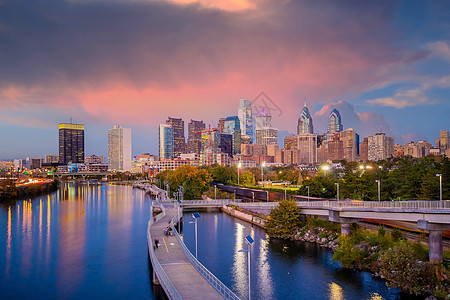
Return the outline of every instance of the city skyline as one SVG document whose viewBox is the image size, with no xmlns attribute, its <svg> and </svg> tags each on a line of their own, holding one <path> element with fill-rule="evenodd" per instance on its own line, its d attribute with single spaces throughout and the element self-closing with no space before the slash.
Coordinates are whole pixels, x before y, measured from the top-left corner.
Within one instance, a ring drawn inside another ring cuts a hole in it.
<svg viewBox="0 0 450 300">
<path fill-rule="evenodd" d="M 354 128 L 363 138 L 381 131 L 394 138 L 397 144 L 423 139 L 433 144 L 441 129 L 450 130 L 450 120 L 446 115 L 450 108 L 450 39 L 449 22 L 450 5 L 446 2 L 413 2 L 406 1 L 367 3 L 354 2 L 336 3 L 331 1 L 318 5 L 313 2 L 245 1 L 231 6 L 231 1 L 214 2 L 194 1 L 184 5 L 181 1 L 121 1 L 109 2 L 86 1 L 29 3 L 24 1 L 3 1 L 0 17 L 0 45 L 7 45 L 0 55 L 5 63 L 0 71 L 0 141 L 2 145 L 0 159 L 57 154 L 58 145 L 55 124 L 66 122 L 72 117 L 75 123 L 85 124 L 85 154 L 107 155 L 107 129 L 118 123 L 133 130 L 133 155 L 145 152 L 158 153 L 158 126 L 168 115 L 186 120 L 203 120 L 206 125 L 217 126 L 218 118 L 236 115 L 239 98 L 257 102 L 260 92 L 265 92 L 278 110 L 273 113 L 272 125 L 279 129 L 279 140 L 297 131 L 297 121 L 306 98 L 316 133 L 325 133 L 330 110 L 337 108 L 340 112 L 344 129 Z M 86 29 L 92 32 L 89 39 L 85 34 Z M 59 28 L 49 33 L 48 28 Z M 132 46 L 123 48 L 124 43 Z"/>
</svg>

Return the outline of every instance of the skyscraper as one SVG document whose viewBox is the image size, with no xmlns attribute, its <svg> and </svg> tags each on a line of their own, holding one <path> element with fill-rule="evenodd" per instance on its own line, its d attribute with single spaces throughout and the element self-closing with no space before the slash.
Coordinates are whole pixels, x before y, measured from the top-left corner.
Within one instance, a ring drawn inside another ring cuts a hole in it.
<svg viewBox="0 0 450 300">
<path fill-rule="evenodd" d="M 196 132 L 200 132 L 205 129 L 205 123 L 202 121 L 196 121 L 191 119 L 189 123 L 188 124 L 188 131 L 187 152 L 190 153 L 195 153 L 200 154 L 201 150 L 202 150 L 201 137 L 202 134 Z"/>
<path fill-rule="evenodd" d="M 340 139 L 343 143 L 344 159 L 348 161 L 357 161 L 359 158 L 359 135 L 351 128 L 344 130 L 340 134 Z"/>
<path fill-rule="evenodd" d="M 173 128 L 173 155 L 174 157 L 178 157 L 181 153 L 185 153 L 186 151 L 186 145 L 184 133 L 184 121 L 180 118 L 175 118 L 169 117 L 167 121 L 166 120 L 166 124 L 171 125 Z"/>
<path fill-rule="evenodd" d="M 217 129 L 222 133 L 223 131 L 226 118 L 220 118 L 218 122 L 218 124 Z"/>
<path fill-rule="evenodd" d="M 329 123 L 327 133 L 328 138 L 331 138 L 332 134 L 343 131 L 343 127 L 340 114 L 338 110 L 337 109 L 333 109 L 329 116 Z"/>
<path fill-rule="evenodd" d="M 305 104 L 298 120 L 297 130 L 297 134 L 306 133 L 313 133 L 313 121 L 305 101 Z"/>
<path fill-rule="evenodd" d="M 168 124 L 161 124 L 160 123 L 158 132 L 159 136 L 158 141 L 159 139 L 159 156 L 160 160 L 167 159 L 172 159 L 174 156 L 174 131 L 172 126 Z"/>
<path fill-rule="evenodd" d="M 313 164 L 317 162 L 317 136 L 316 134 L 308 133 L 301 133 L 297 136 L 298 138 L 298 146 L 297 146 L 300 153 L 299 163 L 304 164 Z"/>
<path fill-rule="evenodd" d="M 59 163 L 66 165 L 71 162 L 72 163 L 84 163 L 84 125 L 80 124 L 65 123 L 61 123 L 59 126 Z"/>
<path fill-rule="evenodd" d="M 380 160 L 388 158 L 394 154 L 394 137 L 388 137 L 383 133 L 378 133 L 373 136 L 368 136 L 368 160 Z"/>
<path fill-rule="evenodd" d="M 241 134 L 249 136 L 252 143 L 253 143 L 254 137 L 254 130 L 253 119 L 251 101 L 247 99 L 240 99 L 239 101 L 238 112 L 238 117 L 240 121 L 240 124 Z"/>
<path fill-rule="evenodd" d="M 232 147 L 233 151 L 232 151 L 234 156 L 234 154 L 239 154 L 241 149 L 241 136 L 240 121 L 238 117 L 237 116 L 233 116 L 231 117 L 227 117 L 225 121 L 223 133 L 232 134 L 233 136 L 233 143 Z"/>
<path fill-rule="evenodd" d="M 271 123 L 271 117 L 267 111 L 263 108 L 256 117 L 256 130 L 255 143 L 261 145 L 265 146 L 269 145 L 273 143 L 277 143 L 278 139 L 278 133 L 276 128 L 272 128 Z"/>
<path fill-rule="evenodd" d="M 447 149 L 449 149 L 449 131 L 444 130 L 440 130 L 440 144 L 441 154 L 444 154 Z"/>
<path fill-rule="evenodd" d="M 113 128 L 108 130 L 108 169 L 114 171 L 127 171 L 131 172 L 132 151 L 131 150 L 131 128 L 123 128 L 118 125 L 114 125 Z"/>
</svg>

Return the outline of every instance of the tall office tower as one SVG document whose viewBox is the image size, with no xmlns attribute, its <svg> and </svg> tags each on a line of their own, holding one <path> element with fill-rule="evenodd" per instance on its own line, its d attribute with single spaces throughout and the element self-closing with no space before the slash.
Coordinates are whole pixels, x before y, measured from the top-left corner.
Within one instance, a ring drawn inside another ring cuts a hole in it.
<svg viewBox="0 0 450 300">
<path fill-rule="evenodd" d="M 337 109 L 333 109 L 329 116 L 329 123 L 328 127 L 327 134 L 328 139 L 330 139 L 333 134 L 339 132 L 343 131 L 343 127 L 340 114 L 338 110 Z"/>
<path fill-rule="evenodd" d="M 444 154 L 447 149 L 449 149 L 449 131 L 444 130 L 440 130 L 440 144 L 441 154 Z"/>
<path fill-rule="evenodd" d="M 205 123 L 202 121 L 196 121 L 191 119 L 189 123 L 188 124 L 188 133 L 187 152 L 190 153 L 195 153 L 200 154 L 201 150 L 202 150 L 201 141 L 201 133 L 199 133 L 205 129 Z"/>
<path fill-rule="evenodd" d="M 361 142 L 360 147 L 360 161 L 364 161 L 363 162 L 368 160 L 368 137 L 364 138 L 363 142 Z"/>
<path fill-rule="evenodd" d="M 84 125 L 80 124 L 65 123 L 61 123 L 59 126 L 59 163 L 66 165 L 70 162 L 73 163 L 84 163 Z"/>
<path fill-rule="evenodd" d="M 59 161 L 59 155 L 46 155 L 45 158 L 45 163 L 49 164 L 54 163 L 58 163 Z"/>
<path fill-rule="evenodd" d="M 220 118 L 218 122 L 218 127 L 216 128 L 220 131 L 219 132 L 223 133 L 224 127 L 225 122 L 226 118 Z"/>
<path fill-rule="evenodd" d="M 119 125 L 114 125 L 113 128 L 108 130 L 108 169 L 114 171 L 120 171 L 124 172 L 127 171 L 131 171 L 132 152 L 131 149 L 131 128 L 123 128 Z"/>
<path fill-rule="evenodd" d="M 241 133 L 242 135 L 246 135 L 250 137 L 251 143 L 253 143 L 254 137 L 254 130 L 253 119 L 251 101 L 247 99 L 240 99 L 239 101 L 238 112 L 238 117 L 240 121 L 240 125 Z"/>
<path fill-rule="evenodd" d="M 220 136 L 220 148 L 222 153 L 226 153 L 230 156 L 232 156 L 233 150 L 232 145 L 233 147 L 233 135 L 231 134 L 221 133 Z"/>
<path fill-rule="evenodd" d="M 300 153 L 299 163 L 304 164 L 313 164 L 317 163 L 317 136 L 316 134 L 308 133 L 302 133 L 298 135 L 298 149 Z"/>
<path fill-rule="evenodd" d="M 232 145 L 233 151 L 233 155 L 238 154 L 240 153 L 241 145 L 241 136 L 240 121 L 238 117 L 237 116 L 233 116 L 231 117 L 227 117 L 225 121 L 224 128 L 224 133 L 231 134 L 233 135 L 233 147 Z"/>
<path fill-rule="evenodd" d="M 267 111 L 266 111 L 263 107 L 260 112 L 258 114 L 255 119 L 255 126 L 256 130 L 263 128 L 266 128 L 271 127 L 271 117 Z"/>
<path fill-rule="evenodd" d="M 276 152 L 279 148 L 279 145 L 277 143 L 273 143 L 269 145 L 267 145 L 267 154 L 268 156 L 272 156 L 275 157 L 276 153 Z"/>
<path fill-rule="evenodd" d="M 359 135 L 351 128 L 344 131 L 340 132 L 340 139 L 343 143 L 344 159 L 348 161 L 357 161 L 359 158 Z"/>
<path fill-rule="evenodd" d="M 159 134 L 159 156 L 160 160 L 167 159 L 172 159 L 174 156 L 174 131 L 172 126 L 167 124 L 161 124 L 160 123 L 158 132 Z"/>
<path fill-rule="evenodd" d="M 221 144 L 221 133 L 218 129 L 212 128 L 204 130 L 203 130 L 201 134 L 202 135 L 201 139 L 202 143 L 202 152 L 205 152 L 205 150 L 210 148 L 212 149 L 216 149 L 220 148 Z"/>
<path fill-rule="evenodd" d="M 186 145 L 184 133 L 184 121 L 180 118 L 175 118 L 169 117 L 167 121 L 166 120 L 166 124 L 171 125 L 173 128 L 173 144 L 174 142 L 173 155 L 174 157 L 178 157 L 181 153 L 185 153 L 186 151 Z"/>
<path fill-rule="evenodd" d="M 298 120 L 297 130 L 297 134 L 306 133 L 313 133 L 313 121 L 305 102 L 303 109 Z"/>
<path fill-rule="evenodd" d="M 271 128 L 271 117 L 267 111 L 263 108 L 256 117 L 256 121 L 255 122 L 256 126 L 255 137 L 255 143 L 261 145 L 265 146 L 269 145 L 273 143 L 277 143 L 278 139 L 278 132 L 276 128 Z"/>
<path fill-rule="evenodd" d="M 388 137 L 383 133 L 378 133 L 373 136 L 368 136 L 368 160 L 380 160 L 388 158 L 394 154 L 394 137 Z"/>
<path fill-rule="evenodd" d="M 246 135 L 242 135 L 241 133 L 241 144 L 251 144 L 251 140 L 250 136 Z"/>
</svg>

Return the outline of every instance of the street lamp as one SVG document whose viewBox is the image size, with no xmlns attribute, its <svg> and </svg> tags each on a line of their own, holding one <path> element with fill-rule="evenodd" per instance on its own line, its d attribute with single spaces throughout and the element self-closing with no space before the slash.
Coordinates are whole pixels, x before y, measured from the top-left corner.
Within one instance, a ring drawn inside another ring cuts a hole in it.
<svg viewBox="0 0 450 300">
<path fill-rule="evenodd" d="M 440 200 L 442 206 L 442 199 L 443 201 L 442 194 L 442 174 L 436 174 L 437 177 L 438 175 L 440 182 Z"/>
<path fill-rule="evenodd" d="M 240 175 L 240 169 L 242 165 L 242 164 L 240 161 L 238 164 L 238 187 L 240 184 L 240 177 L 239 179 Z"/>
<path fill-rule="evenodd" d="M 308 194 L 307 202 L 308 201 L 309 202 L 310 198 L 309 200 L 310 196 L 310 187 L 308 186 L 306 186 Z"/>
<path fill-rule="evenodd" d="M 267 197 L 267 202 L 269 202 L 269 191 L 266 191 Z"/>
<path fill-rule="evenodd" d="M 180 210 L 182 202 L 179 200 L 177 201 L 178 205 L 178 233 L 181 234 L 180 227 L 181 219 L 181 215 Z M 181 211 L 182 213 L 182 210 Z"/>
<path fill-rule="evenodd" d="M 252 237 L 249 234 L 245 239 L 245 241 L 247 245 L 247 250 L 240 250 L 237 252 L 247 252 L 248 254 L 248 299 L 250 300 L 251 298 L 251 280 L 250 265 L 251 259 L 250 261 L 251 255 L 251 245 L 252 245 L 254 241 Z"/>
<path fill-rule="evenodd" d="M 197 248 L 197 221 L 200 217 L 200 214 L 198 213 L 193 213 L 192 216 L 194 218 L 194 222 L 190 222 L 188 222 L 192 224 L 193 223 L 195 224 L 195 256 L 197 259 L 197 253 L 198 255 Z"/>
<path fill-rule="evenodd" d="M 216 189 L 217 189 L 216 186 L 217 185 L 214 185 L 215 197 L 215 201 L 216 199 L 217 192 Z"/>
<path fill-rule="evenodd" d="M 264 186 L 263 183 L 264 180 L 263 175 L 264 175 L 263 172 L 263 168 L 265 165 L 265 161 L 263 161 L 261 165 L 261 182 L 262 186 Z"/>
<path fill-rule="evenodd" d="M 254 203 L 254 198 L 255 200 L 254 196 L 254 192 L 252 190 L 252 198 Z"/>
<path fill-rule="evenodd" d="M 335 184 L 337 187 L 337 201 L 339 201 L 339 184 L 337 181 Z"/>
<path fill-rule="evenodd" d="M 286 200 L 286 189 L 284 189 L 284 193 L 285 195 L 284 196 L 284 200 Z"/>
<path fill-rule="evenodd" d="M 382 201 L 379 199 L 381 199 L 380 190 L 380 180 L 375 180 L 375 181 L 378 185 L 378 202 Z"/>
</svg>

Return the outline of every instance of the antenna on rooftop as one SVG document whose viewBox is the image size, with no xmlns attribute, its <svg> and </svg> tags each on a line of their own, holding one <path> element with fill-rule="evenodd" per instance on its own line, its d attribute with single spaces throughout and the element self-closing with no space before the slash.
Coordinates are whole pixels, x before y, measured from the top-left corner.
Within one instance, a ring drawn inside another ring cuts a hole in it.
<svg viewBox="0 0 450 300">
<path fill-rule="evenodd" d="M 70 124 L 72 124 L 72 117 L 70 117 Z"/>
</svg>

